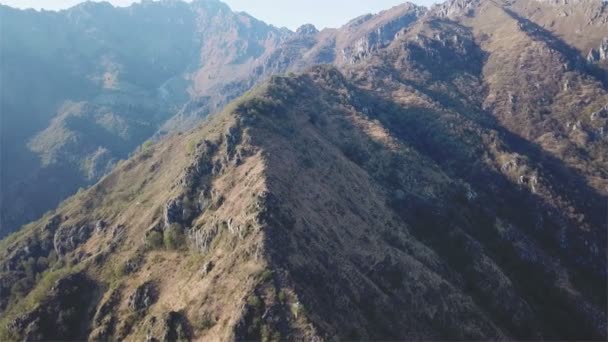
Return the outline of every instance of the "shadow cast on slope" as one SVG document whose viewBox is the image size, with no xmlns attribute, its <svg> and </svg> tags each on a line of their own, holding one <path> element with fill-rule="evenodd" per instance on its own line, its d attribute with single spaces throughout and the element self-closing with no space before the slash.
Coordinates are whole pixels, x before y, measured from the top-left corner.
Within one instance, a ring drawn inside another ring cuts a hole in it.
<svg viewBox="0 0 608 342">
<path fill-rule="evenodd" d="M 454 202 L 445 202 L 446 211 L 437 213 L 437 203 L 421 203 L 411 199 L 397 203 L 396 210 L 408 222 L 412 222 L 414 233 L 432 246 L 459 270 L 469 277 L 471 289 L 475 293 L 475 274 L 471 273 L 469 256 L 459 254 L 458 250 L 467 251 L 468 235 L 480 242 L 495 262 L 505 269 L 527 299 L 543 312 L 543 336 L 557 338 L 581 338 L 581 327 L 587 327 L 586 331 L 597 331 L 588 321 L 571 316 L 572 300 L 566 298 L 554 284 L 557 277 L 540 264 L 524 260 L 493 228 L 497 218 L 510 222 L 529 235 L 551 255 L 558 257 L 567 267 L 576 282 L 575 286 L 594 303 L 605 309 L 606 295 L 605 261 L 601 255 L 593 257 L 586 243 L 588 239 L 598 241 L 601 250 L 605 250 L 605 231 L 601 230 L 605 199 L 588 186 L 582 177 L 555 158 L 547 154 L 538 147 L 503 129 L 499 130 L 511 151 L 515 151 L 531 158 L 535 164 L 542 165 L 550 179 L 550 184 L 560 184 L 560 189 L 555 189 L 562 196 L 573 198 L 574 203 L 581 199 L 589 205 L 583 209 L 591 225 L 596 229 L 595 236 L 580 239 L 578 235 L 585 233 L 576 230 L 577 223 L 562 214 L 555 204 L 515 185 L 503 175 L 496 172 L 481 161 L 483 157 L 483 146 L 470 145 L 471 136 L 454 137 L 453 132 L 446 128 L 443 114 L 424 108 L 402 108 L 378 98 L 371 98 L 371 102 L 375 103 L 374 117 L 381 121 L 401 139 L 438 163 L 445 172 L 474 186 L 479 200 L 472 205 L 460 195 L 455 194 Z M 565 249 L 554 236 L 565 224 L 571 230 Z M 456 239 L 446 239 L 445 227 L 452 227 L 450 235 Z M 483 303 L 487 296 L 476 294 L 475 298 Z M 592 334 L 584 338 L 601 339 L 601 335 Z M 531 338 L 528 332 L 520 331 L 522 338 Z M 508 317 L 502 316 L 502 321 L 509 323 Z M 492 312 L 492 307 L 486 303 L 485 308 Z M 581 265 L 585 270 L 578 270 Z"/>
</svg>

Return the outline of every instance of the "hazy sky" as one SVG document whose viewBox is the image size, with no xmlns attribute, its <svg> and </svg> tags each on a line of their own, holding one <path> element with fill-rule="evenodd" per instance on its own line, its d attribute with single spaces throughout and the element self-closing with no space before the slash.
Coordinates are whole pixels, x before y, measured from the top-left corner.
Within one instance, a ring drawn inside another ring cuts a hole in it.
<svg viewBox="0 0 608 342">
<path fill-rule="evenodd" d="M 246 12 L 261 20 L 279 27 L 284 26 L 293 29 L 304 23 L 312 23 L 319 28 L 330 27 L 338 27 L 345 23 L 349 20 L 362 14 L 373 13 L 407 1 L 408 0 L 223 0 L 234 10 Z M 72 6 L 84 0 L 0 0 L 0 3 L 19 8 L 52 9 L 64 9 Z M 115 6 L 126 6 L 136 0 L 110 0 Z M 435 0 L 409 0 L 412 2 L 427 6 L 438 1 Z"/>
</svg>

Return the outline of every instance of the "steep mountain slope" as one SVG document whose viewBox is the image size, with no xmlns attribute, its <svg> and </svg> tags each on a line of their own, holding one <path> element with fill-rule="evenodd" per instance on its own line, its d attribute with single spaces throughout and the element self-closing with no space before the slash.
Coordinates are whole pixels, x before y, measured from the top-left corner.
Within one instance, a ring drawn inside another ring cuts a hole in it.
<svg viewBox="0 0 608 342">
<path fill-rule="evenodd" d="M 605 221 L 604 195 L 608 194 L 606 169 L 607 141 L 604 132 L 607 121 L 603 109 L 608 101 L 606 88 L 585 64 L 567 69 L 562 67 L 570 62 L 569 56 L 548 46 L 552 41 L 542 40 L 522 29 L 518 20 L 509 15 L 509 7 L 498 6 L 492 2 L 479 2 L 478 7 L 469 7 L 478 12 L 459 19 L 461 24 L 444 19 L 442 8 L 436 9 L 439 15 L 430 15 L 421 20 L 383 52 L 352 70 L 358 83 L 382 96 L 397 100 L 400 105 L 419 108 L 424 111 L 444 112 L 438 117 L 427 115 L 421 120 L 439 120 L 438 125 L 444 125 L 447 120 L 454 122 L 460 131 L 451 128 L 444 137 L 437 133 L 444 140 L 450 135 L 465 135 L 463 124 L 456 120 L 466 120 L 466 126 L 491 128 L 504 134 L 513 151 L 503 151 L 503 147 L 495 143 L 480 150 L 495 163 L 495 169 L 514 181 L 530 188 L 535 195 L 546 198 L 577 222 L 572 225 L 585 230 L 585 221 L 599 228 Z M 446 143 L 443 152 L 438 150 L 436 158 L 464 178 L 481 155 L 473 156 L 461 155 L 461 146 Z M 413 143 L 423 144 L 421 137 L 410 131 L 405 121 L 395 126 L 401 134 L 409 136 Z M 504 28 L 500 33 L 486 31 Z"/>
<path fill-rule="evenodd" d="M 232 12 L 228 6 L 216 0 L 198 0 L 191 3 L 167 0 L 154 2 L 148 1 L 125 8 L 115 8 L 107 3 L 85 3 L 65 11 L 57 12 L 20 11 L 4 6 L 0 7 L 2 22 L 2 83 L 3 87 L 0 103 L 2 110 L 2 214 L 0 220 L 0 235 L 5 235 L 21 225 L 38 217 L 81 186 L 92 184 L 148 139 L 156 139 L 166 133 L 187 130 L 270 75 L 301 70 L 320 63 L 350 63 L 372 50 L 388 44 L 395 32 L 412 23 L 425 12 L 424 8 L 408 4 L 354 21 L 340 29 L 330 29 L 319 32 L 310 25 L 305 25 L 295 33 L 267 25 L 246 14 Z"/>
<path fill-rule="evenodd" d="M 588 48 L 602 45 L 606 8 L 601 2 L 453 0 L 428 11 L 409 5 L 356 19 L 339 30 L 320 31 L 307 25 L 254 63 L 261 76 L 280 70 L 303 70 L 308 63 L 331 62 L 336 66 L 316 66 L 299 75 L 274 77 L 187 133 L 170 135 L 156 144 L 147 145 L 88 190 L 82 191 L 42 218 L 0 243 L 0 339 L 154 339 L 250 340 L 313 339 L 380 340 L 459 339 L 606 340 L 606 240 L 608 92 L 603 61 L 587 58 Z M 571 21 L 582 24 L 580 37 L 564 31 Z"/>
<path fill-rule="evenodd" d="M 418 143 L 399 133 L 392 120 L 408 121 L 408 131 L 424 136 L 429 127 L 447 129 L 454 126 L 448 122 L 416 121 L 416 116 L 434 113 L 388 103 L 373 92 L 353 86 L 335 69 L 319 67 L 299 77 L 274 79 L 192 133 L 174 136 L 125 162 L 95 186 L 64 203 L 57 211 L 4 242 L 2 296 L 4 337 L 69 338 L 63 331 L 77 331 L 66 323 L 40 321 L 41 312 L 63 312 L 74 305 L 66 291 L 91 291 L 88 315 L 77 338 L 162 338 L 278 339 L 282 338 L 405 339 L 496 339 L 503 338 L 592 339 L 605 337 L 605 274 L 586 263 L 593 253 L 577 249 L 580 264 L 541 232 L 567 217 L 552 210 L 552 204 L 497 173 L 490 160 L 471 164 L 471 181 L 457 175 L 431 152 L 445 147 L 444 140 L 460 144 L 458 151 L 475 157 L 488 142 L 509 152 L 512 148 L 505 133 L 471 123 L 468 118 L 452 117 L 469 135 L 439 132 Z M 607 247 L 599 239 L 594 241 L 602 251 Z M 535 213 L 524 212 L 531 205 L 537 208 Z M 568 239 L 587 239 L 583 233 Z M 596 235 L 601 227 L 589 225 Z"/>
</svg>

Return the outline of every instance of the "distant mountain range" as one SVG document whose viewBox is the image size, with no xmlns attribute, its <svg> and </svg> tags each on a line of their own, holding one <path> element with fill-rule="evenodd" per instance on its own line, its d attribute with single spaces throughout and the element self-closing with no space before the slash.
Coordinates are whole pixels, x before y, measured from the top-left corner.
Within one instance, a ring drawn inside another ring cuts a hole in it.
<svg viewBox="0 0 608 342">
<path fill-rule="evenodd" d="M 607 339 L 608 109 L 608 3 L 598 0 L 451 0 L 428 9 L 410 3 L 354 19 L 340 28 L 320 31 L 308 24 L 295 31 L 275 28 L 213 0 L 146 2 L 122 9 L 103 3 L 86 3 L 62 12 L 21 11 L 1 6 L 2 95 L 2 234 L 33 220 L 0 243 L 0 340 L 603 340 Z"/>
</svg>

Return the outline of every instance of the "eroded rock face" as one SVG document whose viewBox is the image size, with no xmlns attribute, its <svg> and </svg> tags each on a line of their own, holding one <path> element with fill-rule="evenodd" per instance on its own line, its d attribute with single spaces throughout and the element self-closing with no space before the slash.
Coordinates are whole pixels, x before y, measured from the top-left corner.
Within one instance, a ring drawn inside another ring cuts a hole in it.
<svg viewBox="0 0 608 342">
<path fill-rule="evenodd" d="M 54 242 L 55 250 L 58 256 L 64 256 L 65 254 L 74 250 L 80 245 L 84 243 L 88 240 L 91 235 L 93 231 L 93 226 L 87 223 L 83 224 L 62 227 L 55 233 Z"/>
<path fill-rule="evenodd" d="M 177 198 L 168 202 L 165 208 L 164 220 L 167 226 L 168 226 L 174 223 L 179 223 L 183 222 L 183 203 L 181 198 Z"/>
<path fill-rule="evenodd" d="M 192 243 L 195 248 L 202 253 L 206 253 L 214 240 L 220 232 L 220 228 L 218 224 L 215 224 L 210 227 L 202 229 L 199 229 L 191 231 L 189 236 Z"/>
<path fill-rule="evenodd" d="M 82 273 L 76 273 L 57 280 L 44 300 L 36 309 L 23 315 L 12 321 L 9 325 L 9 331 L 17 335 L 22 336 L 24 340 L 87 340 L 87 324 L 92 314 L 89 304 L 94 302 L 97 284 Z"/>
<path fill-rule="evenodd" d="M 353 46 L 345 48 L 342 52 L 343 57 L 347 64 L 355 64 L 366 59 L 375 51 L 390 44 L 395 38 L 398 33 L 415 21 L 422 12 L 417 11 L 412 11 L 391 21 L 387 22 L 370 33 L 366 36 L 361 38 L 355 42 Z"/>
<path fill-rule="evenodd" d="M 607 104 L 599 110 L 592 113 L 590 116 L 591 121 L 593 121 L 597 119 L 604 119 L 608 118 L 608 104 Z"/>
<path fill-rule="evenodd" d="M 211 157 L 217 150 L 218 145 L 208 140 L 204 140 L 197 144 L 196 147 L 195 154 L 196 162 L 191 165 L 185 170 L 183 178 L 179 182 L 183 187 L 189 191 L 194 191 L 200 184 L 203 178 L 212 174 L 214 167 Z"/>
<path fill-rule="evenodd" d="M 162 315 L 160 319 L 155 316 L 149 318 L 146 323 L 146 341 L 152 342 L 155 341 L 165 341 L 169 342 L 180 341 L 190 341 L 192 334 L 192 330 L 186 317 L 180 312 L 171 311 Z"/>
<path fill-rule="evenodd" d="M 49 221 L 42 229 L 44 232 L 48 232 L 53 233 L 58 229 L 62 221 L 62 219 L 60 215 L 54 215 Z"/>
<path fill-rule="evenodd" d="M 437 16 L 442 17 L 452 17 L 467 14 L 474 9 L 479 0 L 452 0 L 436 6 L 434 10 Z"/>
<path fill-rule="evenodd" d="M 157 288 L 155 283 L 149 281 L 139 286 L 135 291 L 128 299 L 128 307 L 135 311 L 145 310 L 155 303 L 158 298 L 158 293 Z"/>
<path fill-rule="evenodd" d="M 103 220 L 99 220 L 96 224 L 95 226 L 95 230 L 97 233 L 101 233 L 101 232 L 105 231 L 106 227 L 107 227 L 107 223 Z"/>
<path fill-rule="evenodd" d="M 111 338 L 116 326 L 117 318 L 114 312 L 121 299 L 121 289 L 117 288 L 112 291 L 108 298 L 100 307 L 95 315 L 93 323 L 96 328 L 91 335 L 91 340 L 96 341 L 107 341 Z"/>
<path fill-rule="evenodd" d="M 47 257 L 53 248 L 52 242 L 48 240 L 35 240 L 33 239 L 28 241 L 20 248 L 15 249 L 10 255 L 8 259 L 4 265 L 4 270 L 9 272 L 14 271 L 23 271 L 23 264 L 26 260 L 31 259 L 37 260 L 40 257 Z"/>
<path fill-rule="evenodd" d="M 588 52 L 587 58 L 588 62 L 593 63 L 608 61 L 608 37 L 607 37 L 602 40 L 602 41 L 598 48 L 592 49 Z"/>
<path fill-rule="evenodd" d="M 180 313 L 176 312 L 169 312 L 163 320 L 162 325 L 162 341 L 185 341 L 190 339 L 190 330 L 188 326 L 188 322 L 186 318 Z"/>
</svg>

